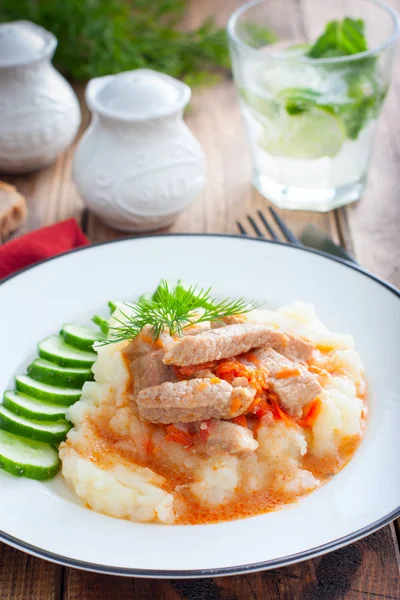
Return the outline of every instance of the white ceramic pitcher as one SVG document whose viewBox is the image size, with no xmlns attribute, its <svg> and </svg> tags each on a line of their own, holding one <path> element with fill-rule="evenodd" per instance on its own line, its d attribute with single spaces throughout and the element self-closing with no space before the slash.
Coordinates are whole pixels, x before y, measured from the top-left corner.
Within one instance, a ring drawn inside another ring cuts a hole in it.
<svg viewBox="0 0 400 600">
<path fill-rule="evenodd" d="M 169 226 L 180 212 L 188 206 L 203 187 L 205 180 L 205 160 L 201 147 L 183 121 L 183 110 L 190 98 L 190 87 L 167 75 L 144 68 L 111 76 L 107 76 L 90 80 L 86 90 L 86 101 L 92 112 L 92 123 L 77 148 L 73 168 L 73 177 L 87 207 L 113 228 L 126 231 L 150 231 Z"/>
<path fill-rule="evenodd" d="M 80 110 L 78 101 L 70 85 L 52 66 L 51 61 L 57 45 L 57 41 L 53 34 L 28 21 L 15 21 L 10 23 L 0 24 L 0 171 L 19 173 L 32 171 L 47 166 L 69 145 L 75 136 L 80 123 Z"/>
</svg>

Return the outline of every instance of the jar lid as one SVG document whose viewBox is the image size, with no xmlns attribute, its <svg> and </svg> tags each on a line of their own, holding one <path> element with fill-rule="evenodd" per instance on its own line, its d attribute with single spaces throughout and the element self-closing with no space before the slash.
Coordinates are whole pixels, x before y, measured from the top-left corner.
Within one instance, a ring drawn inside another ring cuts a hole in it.
<svg viewBox="0 0 400 600">
<path fill-rule="evenodd" d="M 53 54 L 57 44 L 57 40 L 54 35 L 43 28 L 29 21 L 20 20 L 7 23 L 0 24 L 0 68 L 19 66 L 27 64 L 49 57 Z"/>
<path fill-rule="evenodd" d="M 187 85 L 172 77 L 149 69 L 139 69 L 114 75 L 92 79 L 89 83 L 86 90 L 86 99 L 89 107 L 99 113 L 112 118 L 127 121 L 139 121 L 171 114 L 181 109 L 188 103 L 191 93 L 190 89 Z"/>
</svg>

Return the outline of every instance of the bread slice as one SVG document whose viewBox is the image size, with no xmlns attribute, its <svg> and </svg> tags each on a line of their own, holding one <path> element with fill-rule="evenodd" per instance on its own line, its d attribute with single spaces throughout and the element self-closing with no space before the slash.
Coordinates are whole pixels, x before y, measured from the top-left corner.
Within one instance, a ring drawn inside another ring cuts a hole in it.
<svg viewBox="0 0 400 600">
<path fill-rule="evenodd" d="M 6 237 L 21 226 L 25 221 L 27 214 L 27 207 L 25 198 L 17 191 L 15 187 L 4 182 L 0 181 L 0 238 L 4 239 Z"/>
</svg>

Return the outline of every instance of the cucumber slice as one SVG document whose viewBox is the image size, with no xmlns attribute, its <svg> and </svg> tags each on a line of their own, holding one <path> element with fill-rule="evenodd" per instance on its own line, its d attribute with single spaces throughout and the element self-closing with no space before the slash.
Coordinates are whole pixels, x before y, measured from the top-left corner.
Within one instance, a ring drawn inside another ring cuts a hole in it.
<svg viewBox="0 0 400 600">
<path fill-rule="evenodd" d="M 81 393 L 81 389 L 56 387 L 35 380 L 26 375 L 20 375 L 15 377 L 17 391 L 46 402 L 58 404 L 65 406 L 73 404 L 80 399 Z"/>
<path fill-rule="evenodd" d="M 52 422 L 44 421 L 35 421 L 16 415 L 3 406 L 0 406 L 0 428 L 15 434 L 39 441 L 47 442 L 56 444 L 64 440 L 68 431 L 73 425 L 65 420 Z"/>
<path fill-rule="evenodd" d="M 86 381 L 93 379 L 93 375 L 90 369 L 81 369 L 69 367 L 70 368 L 64 368 L 56 364 L 43 359 L 35 359 L 27 369 L 28 375 L 33 379 L 48 384 L 63 387 L 81 388 Z"/>
<path fill-rule="evenodd" d="M 111 315 L 117 308 L 117 303 L 114 301 L 108 301 L 108 305 L 110 310 Z"/>
<path fill-rule="evenodd" d="M 75 367 L 86 368 L 91 367 L 98 357 L 94 351 L 86 351 L 77 349 L 65 343 L 61 336 L 54 335 L 49 337 L 38 344 L 38 348 L 40 357 L 65 367 Z"/>
<path fill-rule="evenodd" d="M 49 444 L 41 442 L 26 439 L 3 430 L 0 430 L 0 468 L 15 476 L 22 476 L 37 480 L 45 480 L 54 477 L 58 472 L 60 465 L 60 461 L 57 450 Z"/>
<path fill-rule="evenodd" d="M 109 331 L 109 324 L 107 320 L 102 317 L 98 315 L 94 315 L 96 316 L 92 317 L 92 322 L 96 324 L 100 329 L 102 333 L 105 336 L 107 336 Z"/>
<path fill-rule="evenodd" d="M 9 390 L 4 393 L 3 400 L 3 404 L 7 409 L 15 414 L 29 419 L 51 421 L 56 421 L 60 419 L 65 419 L 65 415 L 68 407 L 60 405 L 43 402 L 39 400 L 11 390 Z"/>
<path fill-rule="evenodd" d="M 63 326 L 61 333 L 65 342 L 76 348 L 84 350 L 92 350 L 93 344 L 94 342 L 104 340 L 104 336 L 89 327 L 70 324 L 67 324 Z"/>
</svg>

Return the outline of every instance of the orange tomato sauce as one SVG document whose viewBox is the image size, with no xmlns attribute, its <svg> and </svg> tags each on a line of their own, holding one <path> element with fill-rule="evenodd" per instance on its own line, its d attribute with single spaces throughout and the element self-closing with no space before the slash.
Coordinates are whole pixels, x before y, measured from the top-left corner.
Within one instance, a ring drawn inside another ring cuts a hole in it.
<svg viewBox="0 0 400 600">
<path fill-rule="evenodd" d="M 226 503 L 214 506 L 203 504 L 191 493 L 190 486 L 196 480 L 167 464 L 157 452 L 157 447 L 150 438 L 145 444 L 145 452 L 139 455 L 135 445 L 130 438 L 122 438 L 115 435 L 109 427 L 106 419 L 93 421 L 89 416 L 88 421 L 94 439 L 81 453 L 93 462 L 104 468 L 114 465 L 116 461 L 126 465 L 135 465 L 148 468 L 165 479 L 162 489 L 174 495 L 174 505 L 178 511 L 174 524 L 203 524 L 234 520 L 257 515 L 277 510 L 298 500 L 307 493 L 288 493 L 283 490 L 267 488 L 252 492 L 240 487 L 235 490 L 234 498 Z M 273 394 L 268 399 L 260 398 L 253 414 L 243 415 L 231 420 L 236 424 L 251 428 L 256 436 L 259 419 L 271 411 L 274 419 L 282 420 L 289 426 L 302 426 L 307 437 L 312 435 L 312 426 L 320 410 L 321 402 L 318 398 L 304 408 L 302 419 L 295 420 L 282 410 Z M 336 454 L 320 459 L 307 452 L 299 466 L 311 472 L 322 485 L 335 475 L 351 459 L 362 439 L 362 434 L 346 438 L 338 449 Z M 161 443 L 176 442 L 189 453 L 195 451 L 196 439 L 175 425 L 148 425 L 150 432 L 163 427 L 165 434 Z M 233 376 L 244 375 L 238 372 L 238 366 L 233 359 L 215 371 L 219 376 L 228 374 Z M 265 372 L 258 375 L 252 371 L 252 381 L 257 390 L 265 377 Z M 364 384 L 360 390 L 360 396 L 366 404 L 366 388 Z M 317 367 L 314 372 L 320 374 L 321 369 Z M 198 435 L 201 442 L 202 431 Z"/>
<path fill-rule="evenodd" d="M 132 464 L 148 468 L 165 479 L 162 489 L 174 495 L 174 504 L 178 509 L 174 524 L 203 524 L 240 519 L 277 510 L 300 499 L 305 493 L 291 494 L 278 490 L 272 491 L 268 488 L 249 493 L 245 488 L 237 488 L 233 499 L 223 504 L 212 506 L 201 503 L 191 492 L 189 486 L 195 480 L 178 471 L 157 458 L 156 448 L 150 439 L 146 448 L 147 454 L 146 458 L 138 456 L 131 440 L 119 438 L 113 435 L 107 425 L 102 425 L 92 422 L 91 427 L 95 435 L 97 443 L 91 446 L 89 459 L 104 468 L 112 465 L 111 455 L 121 463 L 128 466 Z M 338 451 L 337 456 L 318 459 L 308 453 L 304 456 L 300 466 L 309 471 L 318 479 L 321 485 L 325 483 L 342 468 L 351 459 L 361 440 L 361 436 L 354 436 L 345 440 Z M 166 426 L 166 441 L 174 441 L 181 444 L 189 443 L 186 447 L 187 451 L 191 452 L 190 439 L 185 439 L 185 433 L 181 434 L 174 426 Z M 239 417 L 243 425 L 246 417 Z M 182 434 L 182 440 L 177 439 Z"/>
</svg>

